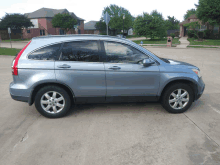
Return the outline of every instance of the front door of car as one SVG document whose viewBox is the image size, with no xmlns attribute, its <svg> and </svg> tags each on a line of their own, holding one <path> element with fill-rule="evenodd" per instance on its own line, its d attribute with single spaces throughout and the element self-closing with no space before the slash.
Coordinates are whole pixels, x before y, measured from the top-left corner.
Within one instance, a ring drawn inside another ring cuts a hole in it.
<svg viewBox="0 0 220 165">
<path fill-rule="evenodd" d="M 104 66 L 103 62 L 100 62 L 99 57 L 99 50 L 100 46 L 98 41 L 72 41 L 70 42 L 65 42 L 61 50 L 59 59 L 55 63 L 55 72 L 57 81 L 61 83 L 65 84 L 71 88 L 74 94 L 77 103 L 100 102 L 104 102 L 106 93 L 105 74 Z"/>
<path fill-rule="evenodd" d="M 144 67 L 141 60 L 149 58 L 147 55 L 141 52 L 135 48 L 129 45 L 124 44 L 115 42 L 107 42 L 105 41 L 101 43 L 104 48 L 104 53 L 106 58 L 106 62 L 104 62 L 106 74 L 106 78 L 107 92 L 106 96 L 107 101 L 115 101 L 119 102 L 128 101 L 151 101 L 156 99 L 156 95 L 158 91 L 159 87 L 159 78 L 160 80 L 159 71 L 159 66 L 155 63 L 148 67 Z"/>
</svg>

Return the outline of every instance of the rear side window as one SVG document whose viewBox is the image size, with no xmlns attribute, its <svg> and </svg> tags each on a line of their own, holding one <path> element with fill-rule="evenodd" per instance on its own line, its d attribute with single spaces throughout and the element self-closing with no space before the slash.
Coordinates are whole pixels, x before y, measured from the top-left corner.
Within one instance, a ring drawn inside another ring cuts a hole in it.
<svg viewBox="0 0 220 165">
<path fill-rule="evenodd" d="M 39 60 L 55 60 L 57 58 L 59 49 L 60 49 L 61 44 L 53 44 L 55 45 L 46 46 L 48 47 L 41 48 L 31 53 L 28 57 L 28 59 Z"/>
<path fill-rule="evenodd" d="M 72 42 L 64 43 L 64 45 L 61 52 L 60 60 L 65 61 L 76 61 L 93 62 L 98 62 L 99 60 L 99 56 L 98 45 L 97 41 L 76 41 Z"/>
</svg>

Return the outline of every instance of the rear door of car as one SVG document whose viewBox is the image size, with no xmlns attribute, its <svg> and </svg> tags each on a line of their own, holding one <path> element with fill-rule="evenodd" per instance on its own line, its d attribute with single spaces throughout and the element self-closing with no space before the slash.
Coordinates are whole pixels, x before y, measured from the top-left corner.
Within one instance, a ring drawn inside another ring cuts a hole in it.
<svg viewBox="0 0 220 165">
<path fill-rule="evenodd" d="M 91 41 L 83 40 L 76 40 L 78 41 L 65 42 L 62 46 L 59 59 L 55 63 L 55 72 L 57 81 L 66 85 L 70 87 L 74 93 L 75 99 L 77 103 L 86 103 L 93 102 L 91 103 L 100 102 L 104 102 L 106 93 L 105 74 L 104 66 L 103 62 L 100 62 L 100 48 L 98 40 L 89 40 Z"/>
<path fill-rule="evenodd" d="M 32 87 L 34 87 L 40 84 L 45 83 L 52 82 L 56 82 L 55 74 L 54 69 L 55 58 L 57 58 L 58 52 L 62 44 L 51 44 L 36 48 L 34 44 L 32 44 L 26 49 L 28 53 L 30 50 L 30 53 L 22 55 L 18 62 L 18 76 L 14 76 L 14 81 L 18 84 L 22 84 L 21 88 L 26 88 L 25 92 L 27 92 L 27 94 L 22 94 L 29 96 L 31 91 L 32 91 Z"/>
</svg>

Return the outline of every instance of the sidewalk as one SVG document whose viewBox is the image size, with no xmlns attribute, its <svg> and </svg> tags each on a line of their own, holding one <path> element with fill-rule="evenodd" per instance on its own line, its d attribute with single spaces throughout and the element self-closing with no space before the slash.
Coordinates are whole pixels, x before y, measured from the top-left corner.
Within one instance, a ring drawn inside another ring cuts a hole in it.
<svg viewBox="0 0 220 165">
<path fill-rule="evenodd" d="M 177 45 L 176 49 L 177 48 L 187 48 L 187 45 L 188 47 L 190 43 L 187 39 L 187 37 L 182 37 L 178 40 L 180 41 L 180 45 Z"/>
</svg>

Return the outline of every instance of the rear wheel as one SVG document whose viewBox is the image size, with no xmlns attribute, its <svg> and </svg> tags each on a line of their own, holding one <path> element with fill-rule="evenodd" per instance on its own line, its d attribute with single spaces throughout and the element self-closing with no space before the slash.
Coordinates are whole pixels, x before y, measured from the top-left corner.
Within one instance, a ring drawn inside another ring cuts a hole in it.
<svg viewBox="0 0 220 165">
<path fill-rule="evenodd" d="M 193 102 L 194 94 L 193 90 L 189 85 L 181 83 L 177 83 L 177 84 L 172 85 L 167 88 L 162 97 L 162 105 L 168 112 L 173 113 L 182 113 L 188 110 L 192 103 Z"/>
<path fill-rule="evenodd" d="M 35 98 L 35 106 L 38 111 L 44 116 L 50 118 L 56 118 L 63 117 L 69 110 L 71 105 L 71 101 L 69 96 L 67 92 L 64 89 L 57 86 L 45 86 L 38 91 Z"/>
</svg>

